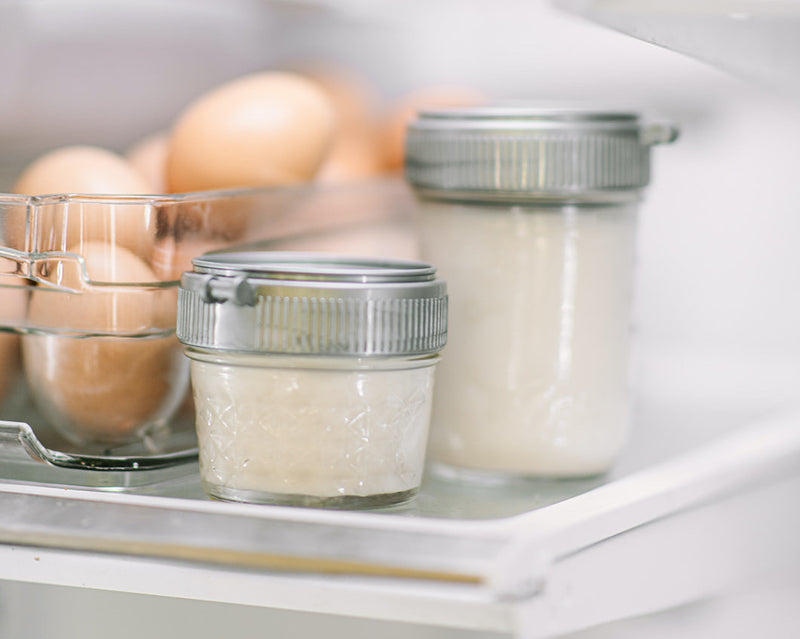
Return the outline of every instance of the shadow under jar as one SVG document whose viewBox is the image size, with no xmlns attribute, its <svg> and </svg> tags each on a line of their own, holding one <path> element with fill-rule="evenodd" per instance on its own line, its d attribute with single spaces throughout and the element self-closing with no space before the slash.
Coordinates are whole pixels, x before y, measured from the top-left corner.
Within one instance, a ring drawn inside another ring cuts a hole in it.
<svg viewBox="0 0 800 639">
<path fill-rule="evenodd" d="M 191 361 L 202 483 L 208 495 L 225 500 L 339 508 L 367 508 L 399 503 L 414 497 L 421 483 L 430 418 L 434 368 L 447 336 L 447 300 L 445 283 L 436 277 L 434 268 L 424 263 L 287 252 L 213 253 L 193 260 L 194 270 L 184 274 L 179 292 L 178 335 Z"/>
<path fill-rule="evenodd" d="M 428 457 L 434 469 L 445 475 L 478 480 L 518 476 L 565 477 L 593 476 L 610 469 L 629 431 L 628 355 L 637 207 L 643 187 L 649 182 L 651 144 L 671 142 L 677 134 L 671 126 L 644 125 L 635 113 L 575 109 L 513 107 L 454 109 L 424 112 L 408 128 L 406 172 L 419 201 L 423 258 L 435 264 L 448 283 L 450 299 L 449 355 L 438 371 Z"/>
</svg>

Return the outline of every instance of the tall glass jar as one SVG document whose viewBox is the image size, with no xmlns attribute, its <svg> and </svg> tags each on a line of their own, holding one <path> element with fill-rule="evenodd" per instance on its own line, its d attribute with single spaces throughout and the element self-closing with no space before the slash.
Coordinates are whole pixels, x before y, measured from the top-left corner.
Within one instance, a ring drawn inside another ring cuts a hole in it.
<svg viewBox="0 0 800 639">
<path fill-rule="evenodd" d="M 212 253 L 193 260 L 194 270 L 183 275 L 179 296 L 177 333 L 190 359 L 203 487 L 209 495 L 225 500 L 343 508 L 375 507 L 406 501 L 418 491 L 422 476 L 430 418 L 434 369 L 446 338 L 446 285 L 429 265 L 417 262 L 281 252 Z"/>
<path fill-rule="evenodd" d="M 589 476 L 607 471 L 621 450 L 629 429 L 629 330 L 637 208 L 642 189 L 649 183 L 649 146 L 674 140 L 677 132 L 670 126 L 644 125 L 635 113 L 568 109 L 515 107 L 454 109 L 424 112 L 408 128 L 406 176 L 419 197 L 423 258 L 435 264 L 448 282 L 450 305 L 448 358 L 438 370 L 428 457 L 434 468 L 459 476 L 512 475 L 560 477 Z"/>
</svg>

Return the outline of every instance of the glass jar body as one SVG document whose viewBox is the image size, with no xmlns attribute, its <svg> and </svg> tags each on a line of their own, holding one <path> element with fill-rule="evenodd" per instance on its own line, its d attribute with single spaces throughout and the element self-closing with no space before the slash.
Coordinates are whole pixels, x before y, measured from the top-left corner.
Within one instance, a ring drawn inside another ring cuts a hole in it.
<svg viewBox="0 0 800 639">
<path fill-rule="evenodd" d="M 430 418 L 434 366 L 439 356 L 374 358 L 264 355 L 244 355 L 189 348 L 186 352 L 192 360 L 192 379 L 196 408 L 201 477 L 205 491 L 215 498 L 248 502 L 346 508 L 374 507 L 399 503 L 413 497 L 421 483 Z"/>
<path fill-rule="evenodd" d="M 589 476 L 607 471 L 620 451 L 629 429 L 629 329 L 633 280 L 637 198 L 634 194 L 611 203 L 573 202 L 460 203 L 421 198 L 422 253 L 448 281 L 450 303 L 447 353 L 437 377 L 428 460 L 440 468 L 528 476 L 565 477 Z"/>
</svg>

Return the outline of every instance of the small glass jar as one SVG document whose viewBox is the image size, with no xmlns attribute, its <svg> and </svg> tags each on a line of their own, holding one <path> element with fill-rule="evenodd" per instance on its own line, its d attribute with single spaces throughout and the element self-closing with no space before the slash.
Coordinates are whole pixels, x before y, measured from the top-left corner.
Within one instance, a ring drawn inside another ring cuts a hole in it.
<svg viewBox="0 0 800 639">
<path fill-rule="evenodd" d="M 424 263 L 286 252 L 213 253 L 193 260 L 194 271 L 184 274 L 179 293 L 178 336 L 190 357 L 203 488 L 210 496 L 225 500 L 341 508 L 377 507 L 403 502 L 415 495 L 422 479 L 431 409 L 434 367 L 446 340 L 447 289 L 432 267 Z"/>
<path fill-rule="evenodd" d="M 637 206 L 642 189 L 649 181 L 649 146 L 673 140 L 677 132 L 669 126 L 644 126 L 636 114 L 571 109 L 514 107 L 453 109 L 425 112 L 409 127 L 406 174 L 419 199 L 423 255 L 447 279 L 450 297 L 450 328 L 448 357 L 438 372 L 428 456 L 434 467 L 451 476 L 479 478 L 515 475 L 557 477 L 591 476 L 608 470 L 619 453 L 629 429 L 628 352 Z"/>
</svg>

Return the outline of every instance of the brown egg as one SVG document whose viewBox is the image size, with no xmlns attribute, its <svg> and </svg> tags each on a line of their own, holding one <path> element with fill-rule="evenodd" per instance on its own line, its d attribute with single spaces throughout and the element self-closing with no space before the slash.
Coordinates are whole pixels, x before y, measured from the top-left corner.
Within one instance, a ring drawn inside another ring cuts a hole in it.
<svg viewBox="0 0 800 639">
<path fill-rule="evenodd" d="M 303 74 L 311 79 L 321 87 L 330 101 L 336 117 L 336 129 L 331 149 L 317 175 L 318 180 L 332 183 L 372 177 L 383 172 L 381 149 L 377 135 L 376 108 L 377 96 L 367 82 L 352 71 L 338 67 L 317 64 L 303 70 Z"/>
<path fill-rule="evenodd" d="M 0 218 L 0 228 L 2 228 L 2 245 L 9 248 L 21 251 L 29 251 L 26 232 L 27 220 L 30 212 L 29 201 L 26 197 L 19 196 L 12 202 L 10 197 L 8 202 L 4 207 L 3 215 Z"/>
<path fill-rule="evenodd" d="M 122 157 L 104 149 L 90 146 L 71 146 L 57 149 L 46 154 L 29 165 L 17 180 L 14 188 L 14 192 L 29 195 L 38 195 L 68 193 L 99 194 L 146 194 L 152 192 L 152 186 Z"/>
<path fill-rule="evenodd" d="M 209 196 L 196 199 L 182 199 L 174 203 L 159 207 L 159 216 L 167 209 L 174 218 L 173 230 L 182 236 L 191 235 L 201 238 L 228 242 L 239 238 L 245 231 L 253 214 L 264 214 L 268 212 L 254 207 L 249 191 L 242 191 L 223 196 Z M 160 228 L 158 238 L 162 235 Z"/>
<path fill-rule="evenodd" d="M 170 192 L 186 192 L 243 187 L 273 186 L 305 182 L 313 178 L 329 149 L 334 127 L 333 110 L 323 91 L 311 81 L 292 73 L 264 72 L 243 77 L 226 84 L 199 98 L 179 118 L 170 138 L 167 165 L 167 181 Z"/>
<path fill-rule="evenodd" d="M 381 174 L 384 170 L 380 146 L 374 132 L 365 130 L 357 130 L 341 131 L 337 136 L 328 158 L 322 166 L 318 175 L 318 181 L 329 183 L 343 182 L 352 180 L 367 179 Z"/>
<path fill-rule="evenodd" d="M 295 189 L 251 189 L 251 190 L 209 193 L 198 197 L 179 198 L 173 202 L 162 202 L 157 207 L 157 229 L 156 240 L 150 262 L 157 277 L 165 281 L 179 279 L 181 273 L 191 268 L 190 259 L 209 250 L 222 248 L 241 240 L 248 231 L 251 221 L 270 220 L 283 208 L 284 192 Z"/>
<path fill-rule="evenodd" d="M 0 326 L 8 328 L 19 327 L 24 320 L 26 305 L 26 294 L 21 279 L 18 284 L 14 278 L 3 276 L 0 280 L 0 311 Z M 19 370 L 19 336 L 11 332 L 0 332 L 0 399 L 5 398 L 17 382 Z M 7 287 L 10 283 L 14 287 Z"/>
<path fill-rule="evenodd" d="M 384 119 L 380 135 L 383 148 L 383 162 L 386 170 L 397 172 L 402 171 L 404 162 L 406 128 L 409 122 L 413 120 L 420 109 L 431 107 L 450 107 L 471 106 L 484 103 L 487 99 L 481 93 L 469 88 L 454 86 L 436 86 L 417 90 L 405 96 L 395 104 Z"/>
<path fill-rule="evenodd" d="M 153 256 L 153 270 L 157 277 L 164 281 L 178 281 L 184 272 L 193 270 L 192 259 L 210 251 L 218 250 L 226 247 L 228 243 L 218 240 L 187 238 L 177 242 L 172 238 L 166 238 L 155 245 Z"/>
<path fill-rule="evenodd" d="M 36 212 L 33 250 L 42 251 L 64 251 L 73 246 L 81 246 L 84 242 L 101 241 L 114 243 L 130 249 L 144 258 L 151 253 L 155 230 L 155 222 L 152 207 L 137 202 L 119 203 L 70 201 L 41 204 Z M 152 193 L 154 190 L 124 158 L 104 149 L 88 146 L 70 146 L 52 151 L 32 163 L 19 178 L 13 188 L 16 193 L 28 195 L 68 194 L 109 195 L 132 195 Z"/>
<path fill-rule="evenodd" d="M 0 399 L 5 399 L 17 381 L 19 365 L 19 336 L 11 333 L 0 333 Z"/>
<path fill-rule="evenodd" d="M 134 283 L 153 283 L 157 280 L 151 269 L 137 256 L 121 247 L 100 243 L 87 243 L 82 248 L 87 273 L 93 284 L 82 279 L 80 264 L 67 263 L 51 271 L 54 283 L 74 289 L 74 294 L 39 285 L 31 294 L 27 321 L 40 333 L 25 335 L 22 341 L 23 362 L 27 379 L 35 402 L 47 419 L 64 435 L 75 442 L 113 445 L 134 441 L 163 432 L 168 419 L 182 400 L 187 380 L 184 358 L 174 335 L 162 336 L 175 326 L 176 290 L 120 285 Z M 152 336 L 134 337 L 138 333 Z"/>
<path fill-rule="evenodd" d="M 62 330 L 107 333 L 137 333 L 156 328 L 169 329 L 174 328 L 176 313 L 176 290 L 149 288 L 159 280 L 146 263 L 131 252 L 119 246 L 99 242 L 85 243 L 80 250 L 71 246 L 70 252 L 82 253 L 86 274 L 80 261 L 59 258 L 49 263 L 49 269 L 44 275 L 51 284 L 76 293 L 64 292 L 45 285 L 36 288 L 32 293 L 28 314 L 29 322 L 39 327 Z M 109 284 L 123 284 L 126 286 L 113 286 Z"/>
<path fill-rule="evenodd" d="M 280 250 L 322 252 L 382 258 L 419 259 L 418 243 L 416 230 L 410 220 L 411 216 L 400 213 L 404 208 L 408 211 L 406 199 L 389 188 L 376 189 L 371 192 L 352 193 L 345 189 L 337 193 L 319 193 L 319 197 L 309 196 L 295 212 L 297 216 L 312 218 L 327 215 L 338 220 L 347 220 L 347 208 L 355 205 L 369 217 L 362 222 L 354 223 L 343 223 L 317 233 L 310 233 L 279 241 L 275 248 Z M 315 213 L 314 208 L 320 209 Z"/>
<path fill-rule="evenodd" d="M 126 158 L 152 188 L 154 193 L 163 193 L 167 192 L 166 179 L 166 165 L 168 149 L 168 134 L 164 132 L 159 132 L 143 139 L 130 148 L 125 154 Z"/>
<path fill-rule="evenodd" d="M 259 225 L 255 220 L 248 232 L 252 241 L 242 247 L 243 250 L 277 250 L 323 252 L 406 259 L 418 259 L 417 236 L 413 222 L 414 199 L 407 188 L 398 180 L 389 179 L 359 184 L 320 185 L 299 194 L 294 202 L 287 202 L 284 206 L 286 214 L 279 218 L 265 218 Z"/>
<path fill-rule="evenodd" d="M 373 127 L 378 99 L 374 91 L 367 81 L 354 72 L 345 68 L 321 64 L 315 64 L 301 70 L 302 74 L 316 83 L 325 93 L 335 113 L 337 131 L 361 130 L 365 127 Z"/>
</svg>

